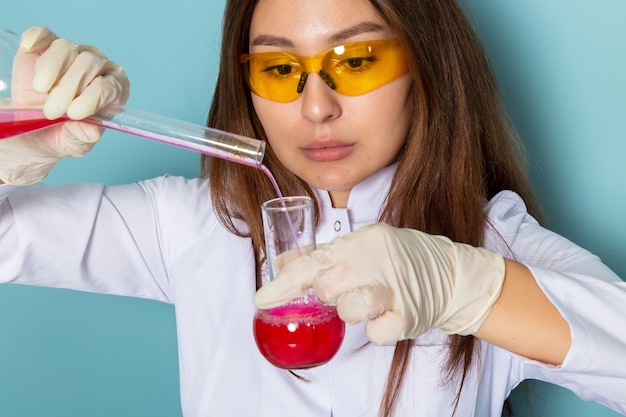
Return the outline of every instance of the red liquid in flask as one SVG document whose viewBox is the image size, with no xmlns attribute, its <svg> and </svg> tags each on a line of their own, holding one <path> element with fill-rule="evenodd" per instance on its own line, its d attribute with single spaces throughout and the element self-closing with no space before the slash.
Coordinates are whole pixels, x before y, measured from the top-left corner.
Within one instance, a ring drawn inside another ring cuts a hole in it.
<svg viewBox="0 0 626 417">
<path fill-rule="evenodd" d="M 271 363 L 278 367 L 288 369 L 305 369 L 327 363 L 338 351 L 342 343 L 345 331 L 345 323 L 339 318 L 335 307 L 325 305 L 316 300 L 308 303 L 298 299 L 283 306 L 265 310 L 258 309 L 254 318 L 254 335 L 257 346 L 262 355 Z"/>
</svg>

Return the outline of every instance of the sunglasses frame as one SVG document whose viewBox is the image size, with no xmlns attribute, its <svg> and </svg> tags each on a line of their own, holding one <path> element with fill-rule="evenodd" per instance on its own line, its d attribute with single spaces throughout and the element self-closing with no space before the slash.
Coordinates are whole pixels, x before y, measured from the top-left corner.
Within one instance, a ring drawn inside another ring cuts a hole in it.
<svg viewBox="0 0 626 417">
<path fill-rule="evenodd" d="M 354 96 L 365 94 L 390 82 L 408 72 L 408 63 L 404 56 L 400 42 L 398 38 L 355 42 L 336 46 L 310 57 L 306 57 L 287 52 L 264 52 L 240 55 L 240 61 L 243 78 L 251 91 L 258 96 L 277 102 L 289 102 L 297 99 L 303 91 L 307 78 L 312 73 L 317 73 L 330 88 L 343 95 Z M 264 77 L 254 77 L 251 68 L 256 66 L 261 68 L 254 71 L 260 74 L 272 71 L 289 70 L 289 73 L 268 75 Z M 351 63 L 369 65 L 373 70 L 354 67 L 354 71 L 351 70 Z M 276 88 L 281 83 L 285 84 L 285 88 Z M 380 67 L 384 62 L 388 67 Z M 273 81 L 270 77 L 280 77 Z M 272 65 L 266 63 L 277 63 Z"/>
</svg>

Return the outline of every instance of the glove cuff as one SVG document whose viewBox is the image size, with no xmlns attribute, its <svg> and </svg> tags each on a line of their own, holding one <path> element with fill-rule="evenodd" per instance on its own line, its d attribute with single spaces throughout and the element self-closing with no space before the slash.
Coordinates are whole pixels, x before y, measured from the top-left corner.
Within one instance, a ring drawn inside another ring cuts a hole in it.
<svg viewBox="0 0 626 417">
<path fill-rule="evenodd" d="M 504 258 L 498 253 L 482 248 L 478 248 L 464 244 L 455 244 L 455 278 L 454 293 L 438 327 L 444 332 L 448 334 L 471 335 L 478 330 L 490 312 L 493 305 L 501 293 L 505 272 L 505 265 Z"/>
</svg>

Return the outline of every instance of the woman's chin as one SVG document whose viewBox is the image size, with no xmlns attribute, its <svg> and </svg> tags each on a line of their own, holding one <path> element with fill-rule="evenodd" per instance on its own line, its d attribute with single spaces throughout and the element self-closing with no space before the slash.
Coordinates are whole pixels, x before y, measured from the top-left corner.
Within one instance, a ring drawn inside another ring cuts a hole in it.
<svg viewBox="0 0 626 417">
<path fill-rule="evenodd" d="M 325 191 L 332 192 L 349 192 L 355 184 L 345 182 L 345 179 L 339 180 L 316 178 L 306 182 L 311 186 L 318 189 Z"/>
</svg>

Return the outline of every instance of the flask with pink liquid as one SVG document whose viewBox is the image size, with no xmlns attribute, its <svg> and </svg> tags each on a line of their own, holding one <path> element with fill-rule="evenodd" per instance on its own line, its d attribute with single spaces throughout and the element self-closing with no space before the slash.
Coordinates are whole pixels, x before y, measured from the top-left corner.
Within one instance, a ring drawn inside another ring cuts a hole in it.
<svg viewBox="0 0 626 417">
<path fill-rule="evenodd" d="M 342 343 L 345 331 L 345 323 L 339 318 L 335 307 L 324 304 L 318 300 L 313 291 L 309 290 L 307 294 L 284 305 L 266 310 L 258 309 L 254 318 L 254 336 L 259 350 L 268 361 L 278 367 L 288 369 L 304 369 L 327 363 L 337 352 Z M 285 259 L 305 254 L 315 249 L 315 232 L 312 200 L 308 197 L 287 197 L 274 199 L 264 203 L 262 207 L 269 280 L 275 277 Z"/>
</svg>

